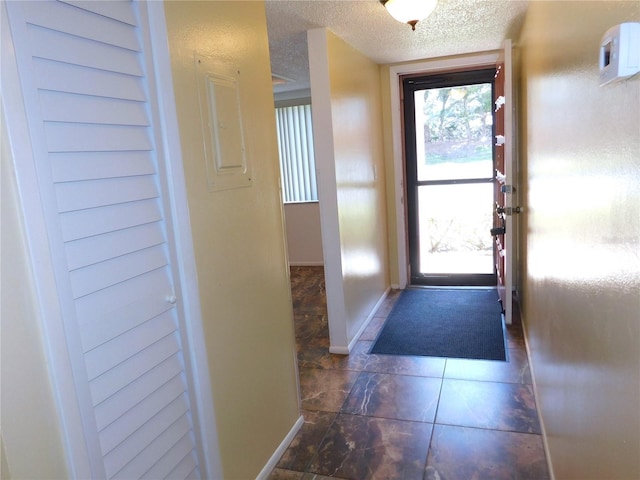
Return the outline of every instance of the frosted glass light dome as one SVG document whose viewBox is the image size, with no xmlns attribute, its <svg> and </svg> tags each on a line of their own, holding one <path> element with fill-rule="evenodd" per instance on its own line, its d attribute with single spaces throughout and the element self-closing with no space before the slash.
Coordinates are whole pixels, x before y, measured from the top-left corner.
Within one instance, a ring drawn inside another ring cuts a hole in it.
<svg viewBox="0 0 640 480">
<path fill-rule="evenodd" d="M 412 26 L 412 29 L 415 30 L 415 24 L 429 16 L 435 8 L 438 0 L 387 0 L 384 4 L 390 15 L 395 19 L 403 23 L 407 23 Z"/>
</svg>

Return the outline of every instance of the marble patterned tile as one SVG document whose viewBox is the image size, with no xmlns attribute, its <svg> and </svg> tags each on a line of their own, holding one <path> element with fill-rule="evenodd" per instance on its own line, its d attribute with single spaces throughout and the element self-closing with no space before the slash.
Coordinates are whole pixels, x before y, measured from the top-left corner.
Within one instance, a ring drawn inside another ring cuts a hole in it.
<svg viewBox="0 0 640 480">
<path fill-rule="evenodd" d="M 336 413 L 316 411 L 303 411 L 304 423 L 283 455 L 278 462 L 277 467 L 284 470 L 305 471 L 309 463 L 317 452 L 318 447 L 324 438 L 331 424 L 336 417 Z"/>
<path fill-rule="evenodd" d="M 302 476 L 302 480 L 348 480 L 337 477 L 333 476 L 334 477 L 329 477 L 312 473 L 306 473 Z"/>
<path fill-rule="evenodd" d="M 386 317 L 373 317 L 365 329 L 360 336 L 358 340 L 364 340 L 371 341 L 376 340 L 378 335 L 384 324 L 386 320 Z"/>
<path fill-rule="evenodd" d="M 401 291 L 391 291 L 361 336 L 352 354 L 348 356 L 330 354 L 323 267 L 291 267 L 291 283 L 302 403 L 305 422 L 271 474 L 270 480 L 329 480 L 406 479 L 429 480 L 522 478 L 540 480 L 549 478 L 528 367 L 522 322 L 515 307 L 513 325 L 506 326 L 506 336 L 511 362 L 492 362 L 424 357 L 369 355 L 369 351 Z M 442 385 L 434 426 L 429 421 L 419 422 L 397 418 L 433 418 L 433 413 L 420 417 L 420 398 L 432 397 L 434 382 Z M 428 444 L 433 430 L 432 449 Z"/>
<path fill-rule="evenodd" d="M 368 357 L 364 370 L 370 372 L 384 373 L 406 375 L 424 376 L 442 378 L 445 369 L 446 359 L 441 357 L 426 357 L 395 355 L 385 355 L 373 354 Z"/>
<path fill-rule="evenodd" d="M 309 472 L 327 476 L 354 480 L 387 479 L 422 480 L 425 468 L 428 448 L 433 425 L 428 423 L 413 422 L 340 414 L 333 423 L 316 456 L 308 468 Z"/>
<path fill-rule="evenodd" d="M 434 422 L 442 380 L 434 378 L 370 373 L 362 373 L 356 382 L 342 408 L 341 413 L 423 422 Z"/>
<path fill-rule="evenodd" d="M 304 473 L 302 472 L 293 471 L 277 468 L 276 468 L 269 474 L 268 480 L 302 480 L 304 477 Z"/>
<path fill-rule="evenodd" d="M 546 461 L 542 438 L 538 435 L 441 425 L 435 425 L 425 473 L 425 480 L 476 479 L 507 480 L 516 479 L 545 480 L 550 478 Z"/>
<path fill-rule="evenodd" d="M 324 271 L 323 267 L 290 267 L 290 277 L 292 293 L 292 301 L 295 312 L 302 312 L 321 313 L 326 310 L 326 294 L 324 278 Z"/>
<path fill-rule="evenodd" d="M 364 367 L 369 356 L 368 353 L 371 347 L 372 342 L 357 342 L 352 351 L 349 355 L 330 354 L 328 347 L 310 347 L 302 348 L 298 353 L 298 364 L 300 368 L 342 369 L 361 371 Z"/>
<path fill-rule="evenodd" d="M 507 362 L 458 359 L 447 359 L 444 374 L 445 378 L 513 383 L 528 384 L 532 383 L 528 359 L 526 351 L 519 349 L 509 349 Z"/>
<path fill-rule="evenodd" d="M 305 314 L 303 315 L 295 315 L 294 319 L 295 335 L 297 352 L 310 347 L 326 348 L 327 352 L 330 344 L 329 337 L 329 333 L 327 319 L 326 315 Z"/>
<path fill-rule="evenodd" d="M 528 385 L 444 379 L 435 423 L 529 433 L 540 433 L 540 428 L 532 386 Z"/>
<path fill-rule="evenodd" d="M 331 356 L 328 346 L 300 345 L 297 351 L 298 368 L 312 368 L 321 369 L 330 368 L 331 360 Z"/>
<path fill-rule="evenodd" d="M 303 410 L 318 410 L 332 412 L 338 412 L 356 380 L 360 372 L 348 370 L 332 369 L 299 368 L 301 402 Z"/>
<path fill-rule="evenodd" d="M 525 350 L 526 346 L 525 347 L 524 333 L 522 325 L 512 324 L 514 325 L 506 325 L 506 332 L 507 348 L 513 349 L 514 348 Z"/>
</svg>

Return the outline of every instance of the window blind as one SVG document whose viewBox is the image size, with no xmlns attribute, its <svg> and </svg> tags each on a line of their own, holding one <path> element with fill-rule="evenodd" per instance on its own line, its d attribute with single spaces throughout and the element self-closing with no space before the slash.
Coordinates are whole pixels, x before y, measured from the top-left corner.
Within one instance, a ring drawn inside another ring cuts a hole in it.
<svg viewBox="0 0 640 480">
<path fill-rule="evenodd" d="M 317 191 L 311 111 L 311 105 L 299 105 L 286 107 L 276 108 L 276 116 L 282 188 L 285 203 L 318 201 Z"/>
</svg>

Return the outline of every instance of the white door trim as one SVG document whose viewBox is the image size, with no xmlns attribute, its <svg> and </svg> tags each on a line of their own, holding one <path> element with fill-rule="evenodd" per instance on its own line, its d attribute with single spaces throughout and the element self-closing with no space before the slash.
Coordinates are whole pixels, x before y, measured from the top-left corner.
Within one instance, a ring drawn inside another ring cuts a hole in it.
<svg viewBox="0 0 640 480">
<path fill-rule="evenodd" d="M 147 1 L 146 5 L 148 17 L 154 75 L 157 97 L 161 134 L 164 143 L 158 146 L 165 159 L 167 186 L 167 197 L 169 201 L 171 222 L 174 228 L 167 232 L 172 235 L 176 251 L 177 287 L 181 289 L 183 302 L 179 316 L 182 328 L 186 334 L 187 347 L 184 351 L 190 373 L 189 386 L 194 409 L 198 418 L 194 418 L 194 429 L 199 437 L 197 443 L 203 462 L 202 468 L 203 478 L 218 479 L 223 478 L 213 399 L 213 394 L 202 320 L 197 273 L 188 205 L 174 92 L 163 2 Z"/>
<path fill-rule="evenodd" d="M 407 244 L 404 169 L 402 123 L 402 106 L 400 96 L 400 76 L 418 73 L 433 73 L 473 67 L 495 66 L 499 52 L 494 51 L 453 57 L 441 58 L 415 63 L 390 66 L 390 85 L 392 140 L 393 161 L 394 171 L 393 180 L 395 196 L 396 232 L 398 272 L 398 284 L 392 287 L 403 289 L 407 286 L 409 274 Z"/>
</svg>

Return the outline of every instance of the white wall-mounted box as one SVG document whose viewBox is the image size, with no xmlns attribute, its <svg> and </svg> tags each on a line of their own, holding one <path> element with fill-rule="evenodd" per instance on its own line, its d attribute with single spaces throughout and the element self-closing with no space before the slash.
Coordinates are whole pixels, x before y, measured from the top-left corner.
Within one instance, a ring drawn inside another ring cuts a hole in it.
<svg viewBox="0 0 640 480">
<path fill-rule="evenodd" d="M 602 38 L 599 55 L 600 81 L 600 86 L 613 82 L 625 79 L 640 72 L 640 22 L 627 22 L 615 26 L 609 29 Z"/>
<path fill-rule="evenodd" d="M 202 126 L 204 154 L 206 164 L 208 189 L 212 192 L 250 186 L 252 185 L 251 169 L 245 146 L 245 127 L 243 115 L 243 107 L 240 91 L 240 69 L 216 59 L 195 54 L 195 65 Z"/>
</svg>

